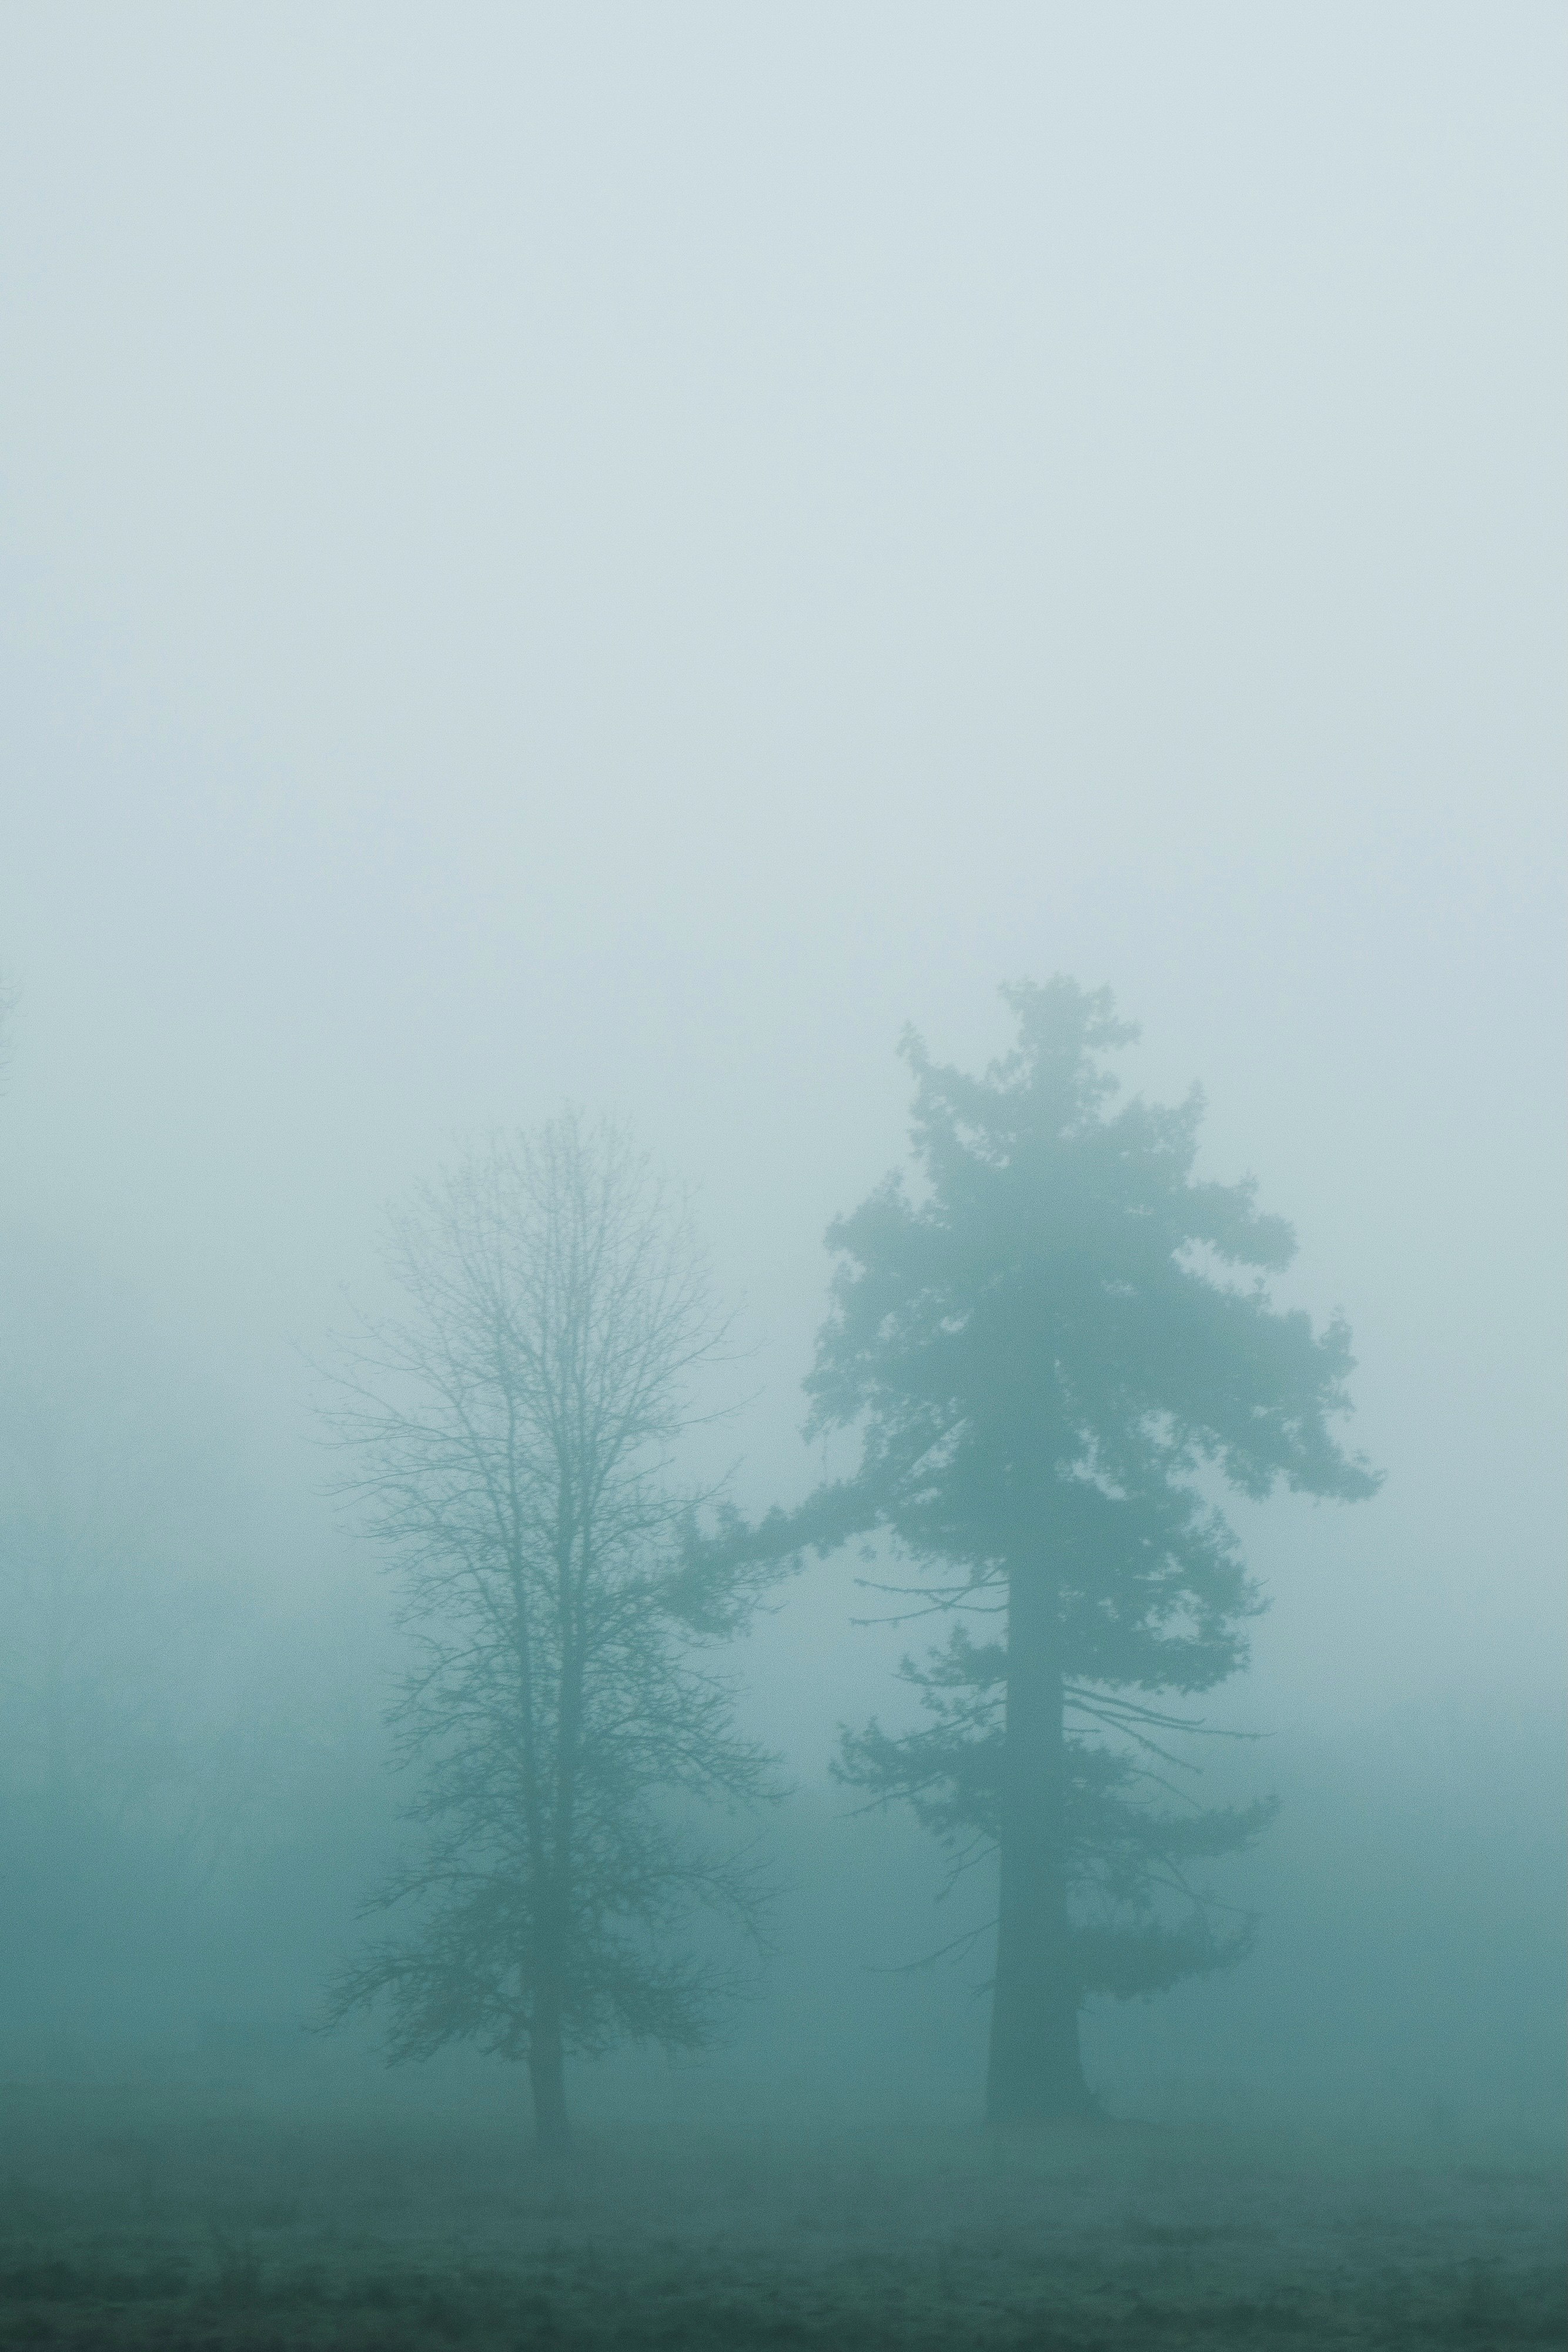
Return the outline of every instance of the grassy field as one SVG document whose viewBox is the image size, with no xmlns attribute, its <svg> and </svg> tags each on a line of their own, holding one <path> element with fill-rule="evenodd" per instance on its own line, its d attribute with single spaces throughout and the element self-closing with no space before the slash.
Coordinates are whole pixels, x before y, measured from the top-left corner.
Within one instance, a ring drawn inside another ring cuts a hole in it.
<svg viewBox="0 0 1568 2352">
<path fill-rule="evenodd" d="M 544 2168 L 495 2111 L 291 2108 L 230 2090 L 8 2087 L 0 2108 L 0 2346 L 199 2347 L 1031 2347 L 1040 2352 L 1127 2347 L 1523 2347 L 1564 2341 L 1562 2168 L 1539 2147 L 1351 2146 L 1307 2137 L 1121 2124 L 999 2143 L 974 2129 L 925 2126 L 861 2137 L 597 2125 L 564 2168 Z"/>
</svg>

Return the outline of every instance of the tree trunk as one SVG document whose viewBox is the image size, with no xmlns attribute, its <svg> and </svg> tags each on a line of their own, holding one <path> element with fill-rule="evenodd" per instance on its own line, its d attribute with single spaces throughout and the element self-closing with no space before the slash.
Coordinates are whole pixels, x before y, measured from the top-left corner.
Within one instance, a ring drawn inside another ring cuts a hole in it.
<svg viewBox="0 0 1568 2352">
<path fill-rule="evenodd" d="M 556 1988 L 547 1988 L 537 1997 L 529 2047 L 528 2066 L 538 2145 L 542 2154 L 554 2157 L 566 2153 L 572 2144 L 565 2095 L 564 2060 L 559 1997 Z"/>
<path fill-rule="evenodd" d="M 1056 1596 L 1050 1578 L 1039 1569 L 1016 1573 L 1010 1580 L 1000 1843 L 999 1916 L 987 2091 L 987 2119 L 994 2124 L 1029 2124 L 1091 2114 L 1095 2110 L 1082 2074 L 1079 2033 L 1080 1994 L 1072 1960 L 1068 1908 L 1066 1814 L 1068 1758 L 1063 1731 L 1062 1673 Z"/>
</svg>

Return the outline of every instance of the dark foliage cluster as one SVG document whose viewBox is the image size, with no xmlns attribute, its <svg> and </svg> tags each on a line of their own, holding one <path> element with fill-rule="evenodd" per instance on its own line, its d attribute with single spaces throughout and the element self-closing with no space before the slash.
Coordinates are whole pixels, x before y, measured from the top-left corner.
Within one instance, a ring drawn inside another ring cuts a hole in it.
<svg viewBox="0 0 1568 2352">
<path fill-rule="evenodd" d="M 1290 1227 L 1259 1210 L 1253 1183 L 1220 1184 L 1194 1175 L 1202 1103 L 1114 1105 L 1107 1057 L 1136 1036 L 1109 998 L 1062 980 L 1008 989 L 1019 1042 L 978 1078 L 933 1061 L 913 1033 L 903 1046 L 915 1076 L 915 1190 L 895 1174 L 829 1232 L 839 1266 L 809 1389 L 811 1433 L 853 1430 L 862 1448 L 858 1471 L 750 1532 L 753 1558 L 882 1531 L 921 1578 L 919 1606 L 983 1615 L 997 1636 L 977 1642 L 961 1618 L 944 1652 L 903 1672 L 924 1706 L 924 1726 L 894 1736 L 875 1724 L 845 1738 L 838 1769 L 873 1802 L 904 1801 L 952 1847 L 958 1870 L 993 1851 L 1002 1864 L 992 2069 L 1026 2110 L 1084 2103 L 1072 2018 L 1086 1993 L 1147 1993 L 1241 1956 L 1249 1923 L 1224 1920 L 1193 1886 L 1186 1865 L 1239 1850 L 1267 1823 L 1270 1809 L 1167 1804 L 1176 1717 L 1148 1701 L 1208 1691 L 1245 1663 L 1247 1622 L 1262 1602 L 1210 1487 L 1217 1482 L 1255 1499 L 1278 1487 L 1348 1501 L 1374 1494 L 1378 1479 L 1333 1433 L 1348 1406 L 1349 1329 L 1275 1307 L 1266 1286 L 1295 1253 Z M 747 1530 L 721 1528 L 715 1559 L 746 1556 Z M 1054 2056 L 1039 2027 L 1054 2011 Z"/>
</svg>

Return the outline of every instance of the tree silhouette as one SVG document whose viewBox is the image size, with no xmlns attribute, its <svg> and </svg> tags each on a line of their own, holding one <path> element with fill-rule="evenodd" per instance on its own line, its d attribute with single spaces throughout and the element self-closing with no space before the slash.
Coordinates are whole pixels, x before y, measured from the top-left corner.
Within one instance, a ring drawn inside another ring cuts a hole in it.
<svg viewBox="0 0 1568 2352">
<path fill-rule="evenodd" d="M 1004 991 L 1019 1025 L 1016 1046 L 978 1078 L 933 1063 L 912 1032 L 902 1047 L 915 1076 L 913 1136 L 921 1192 L 892 1176 L 827 1235 L 840 1262 L 809 1388 L 811 1432 L 859 1429 L 859 1470 L 751 1531 L 731 1520 L 708 1549 L 711 1570 L 883 1528 L 928 1578 L 926 1602 L 964 1613 L 944 1650 L 903 1670 L 924 1701 L 925 1723 L 900 1736 L 873 1725 L 844 1738 L 840 1770 L 874 1801 L 906 1801 L 964 1864 L 994 1848 L 1000 1870 L 987 2105 L 994 2121 L 1040 2119 L 1090 2108 L 1080 2053 L 1079 2011 L 1087 1993 L 1145 1993 L 1239 1957 L 1249 1928 L 1217 1928 L 1186 1874 L 1189 1864 L 1243 1845 L 1270 1818 L 1269 1804 L 1205 1810 L 1164 1802 L 1171 1698 L 1215 1686 L 1244 1662 L 1247 1621 L 1261 1604 L 1231 1531 L 1203 1489 L 1206 1470 L 1250 1497 L 1277 1486 L 1349 1500 L 1372 1495 L 1378 1479 L 1332 1436 L 1352 1367 L 1347 1328 L 1272 1307 L 1264 1282 L 1293 1256 L 1291 1228 L 1256 1209 L 1253 1185 L 1197 1181 L 1192 1171 L 1203 1100 L 1113 1108 L 1105 1057 L 1135 1036 L 1109 997 L 1061 979 Z"/>
<path fill-rule="evenodd" d="M 420 1770 L 423 1849 L 371 1901 L 413 1914 L 411 1931 L 378 1943 L 336 1986 L 335 2016 L 387 1997 L 393 2057 L 422 2057 L 457 2038 L 528 2064 L 540 2145 L 557 2150 L 569 2142 L 563 2057 L 629 2038 L 688 2047 L 705 2039 L 731 1972 L 682 1946 L 679 1930 L 704 1906 L 756 1934 L 764 1891 L 746 1856 L 703 1843 L 687 1821 L 693 1797 L 735 1801 L 766 1793 L 768 1759 L 734 1730 L 728 1684 L 701 1657 L 701 1634 L 682 1609 L 677 1531 L 692 1500 L 672 1485 L 674 1449 L 696 1413 L 691 1381 L 720 1337 L 703 1263 L 683 1218 L 622 1134 L 568 1116 L 538 1133 L 473 1156 L 393 1223 L 390 1264 L 407 1311 L 362 1328 L 337 1381 L 328 1418 L 347 1462 L 340 1486 L 394 1564 L 417 1654 L 394 1716 L 404 1759 Z"/>
</svg>

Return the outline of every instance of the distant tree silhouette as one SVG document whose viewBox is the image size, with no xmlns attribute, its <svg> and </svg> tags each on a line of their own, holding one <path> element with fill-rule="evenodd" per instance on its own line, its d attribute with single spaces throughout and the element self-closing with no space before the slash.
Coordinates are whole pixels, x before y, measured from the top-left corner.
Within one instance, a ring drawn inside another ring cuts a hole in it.
<svg viewBox="0 0 1568 2352">
<path fill-rule="evenodd" d="M 347 1462 L 340 1486 L 394 1566 L 418 1655 L 394 1714 L 404 1759 L 420 1771 L 423 1850 L 372 1898 L 371 1908 L 409 1912 L 410 1930 L 378 1944 L 336 1984 L 334 2015 L 387 1998 L 393 2057 L 421 2057 L 460 2039 L 528 2064 L 540 2145 L 559 2150 L 570 2139 L 563 2057 L 631 2038 L 685 2047 L 705 2040 L 729 1976 L 681 1946 L 678 1930 L 703 1906 L 755 1933 L 764 1891 L 745 1857 L 704 1844 L 685 1820 L 693 1796 L 731 1801 L 766 1793 L 768 1759 L 734 1729 L 728 1685 L 704 1659 L 678 1561 L 678 1528 L 692 1501 L 672 1486 L 673 1450 L 695 1415 L 690 1380 L 719 1339 L 704 1264 L 683 1218 L 622 1133 L 567 1116 L 538 1132 L 476 1153 L 393 1221 L 390 1265 L 406 1304 L 397 1319 L 364 1323 L 332 1391 L 328 1419 Z M 708 1632 L 730 1621 L 711 1579 L 701 1596 Z"/>
<path fill-rule="evenodd" d="M 893 1176 L 827 1235 L 841 1262 L 809 1389 L 811 1431 L 860 1430 L 859 1471 L 750 1530 L 731 1517 L 704 1554 L 710 1572 L 884 1528 L 904 1557 L 931 1574 L 926 1604 L 973 1613 L 925 1664 L 904 1663 L 927 1720 L 903 1735 L 872 1726 L 844 1738 L 839 1769 L 874 1801 L 906 1801 L 964 1864 L 992 1847 L 1000 1864 L 987 2109 L 996 2122 L 1050 2118 L 1089 2110 L 1078 2017 L 1085 1995 L 1146 1993 L 1239 1957 L 1249 1923 L 1218 1928 L 1186 1877 L 1190 1863 L 1236 1850 L 1264 1826 L 1272 1807 L 1174 1809 L 1161 1801 L 1171 1696 L 1210 1689 L 1243 1664 L 1246 1622 L 1261 1604 L 1228 1525 L 1201 1491 L 1206 1469 L 1249 1497 L 1286 1487 L 1349 1500 L 1372 1495 L 1378 1480 L 1330 1434 L 1353 1366 L 1346 1327 L 1274 1308 L 1263 1283 L 1294 1255 L 1291 1228 L 1256 1209 L 1252 1184 L 1216 1185 L 1191 1175 L 1203 1100 L 1110 1108 L 1105 1056 L 1135 1036 L 1109 997 L 1062 980 L 1004 991 L 1019 1025 L 1016 1047 L 978 1078 L 934 1064 L 912 1032 L 902 1048 L 914 1071 L 917 1195 Z"/>
</svg>

